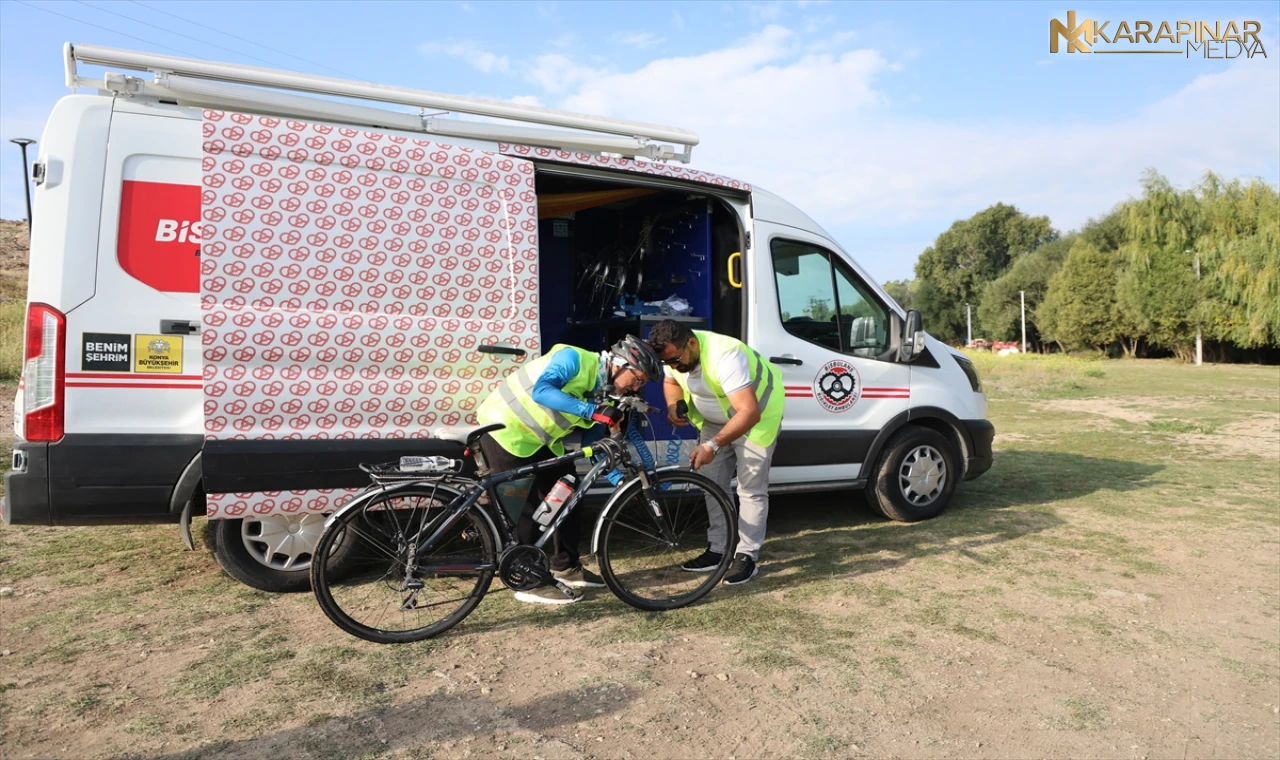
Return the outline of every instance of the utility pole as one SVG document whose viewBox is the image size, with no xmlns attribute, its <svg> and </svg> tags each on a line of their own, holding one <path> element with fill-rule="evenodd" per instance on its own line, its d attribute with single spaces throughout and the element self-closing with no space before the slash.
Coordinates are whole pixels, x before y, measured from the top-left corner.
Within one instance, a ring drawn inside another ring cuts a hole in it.
<svg viewBox="0 0 1280 760">
<path fill-rule="evenodd" d="M 972 328 L 971 309 L 971 305 L 966 304 L 967 316 L 967 334 L 966 347 L 969 347 L 972 343 Z"/>
<path fill-rule="evenodd" d="M 1195 354 L 1195 366 L 1202 366 L 1203 351 L 1201 318 L 1197 315 L 1197 320 Z M 1197 280 L 1197 306 L 1199 308 L 1201 299 L 1199 291 L 1200 277 L 1200 263 L 1198 251 L 1194 251 L 1190 249 L 1186 249 L 1184 253 L 1194 254 L 1194 267 Z"/>
<path fill-rule="evenodd" d="M 1024 355 L 1027 351 L 1026 328 L 1025 311 L 1025 291 L 1020 291 L 1021 311 L 1021 321 L 1022 351 Z"/>
<path fill-rule="evenodd" d="M 26 219 L 28 230 L 28 247 L 30 247 L 32 219 L 30 188 L 30 176 L 27 155 L 27 147 L 36 142 L 34 139 L 26 138 L 14 138 L 9 141 L 20 147 L 23 159 L 24 191 L 24 196 L 26 203 Z"/>
</svg>

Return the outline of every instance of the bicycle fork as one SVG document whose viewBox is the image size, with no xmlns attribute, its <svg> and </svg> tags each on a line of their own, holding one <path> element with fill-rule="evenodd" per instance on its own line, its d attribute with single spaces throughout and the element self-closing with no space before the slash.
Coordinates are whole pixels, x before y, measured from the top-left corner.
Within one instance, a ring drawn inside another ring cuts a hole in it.
<svg viewBox="0 0 1280 760">
<path fill-rule="evenodd" d="M 655 494 L 655 490 L 648 477 L 649 473 L 642 468 L 638 474 L 641 485 L 642 495 L 649 508 L 655 524 L 661 535 L 662 540 L 666 542 L 669 548 L 675 548 L 678 543 L 674 530 Z"/>
</svg>

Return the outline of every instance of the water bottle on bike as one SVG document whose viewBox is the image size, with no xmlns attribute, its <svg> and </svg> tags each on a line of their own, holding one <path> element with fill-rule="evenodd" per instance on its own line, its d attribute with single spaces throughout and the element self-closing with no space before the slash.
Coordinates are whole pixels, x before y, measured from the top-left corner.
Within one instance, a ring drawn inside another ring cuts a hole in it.
<svg viewBox="0 0 1280 760">
<path fill-rule="evenodd" d="M 436 473 L 453 472 L 456 468 L 454 460 L 441 456 L 401 456 L 399 465 L 399 469 L 404 472 L 427 473 Z"/>
<path fill-rule="evenodd" d="M 559 479 L 532 515 L 533 520 L 539 524 L 544 529 L 552 523 L 556 515 L 575 490 L 576 478 L 572 475 L 567 475 Z"/>
</svg>

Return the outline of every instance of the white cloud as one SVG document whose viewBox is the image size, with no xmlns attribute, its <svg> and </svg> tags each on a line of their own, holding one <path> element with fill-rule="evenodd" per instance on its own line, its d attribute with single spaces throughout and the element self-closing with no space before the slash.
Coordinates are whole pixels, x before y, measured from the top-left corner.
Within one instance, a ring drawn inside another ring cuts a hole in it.
<svg viewBox="0 0 1280 760">
<path fill-rule="evenodd" d="M 460 6 L 461 10 L 465 12 L 469 13 L 473 12 L 473 6 L 468 2 L 462 2 Z"/>
<path fill-rule="evenodd" d="M 686 27 L 685 21 L 682 15 L 677 11 L 673 11 L 671 21 L 671 25 L 676 29 L 680 31 L 685 31 Z"/>
<path fill-rule="evenodd" d="M 474 42 L 465 41 L 447 43 L 427 42 L 420 45 L 418 49 L 420 53 L 429 55 L 440 54 L 447 55 L 461 59 L 469 65 L 484 73 L 500 73 L 507 74 L 511 73 L 510 59 L 506 56 L 498 55 L 484 49 Z"/>
<path fill-rule="evenodd" d="M 633 47 L 644 49 L 661 44 L 666 41 L 666 37 L 659 37 L 652 33 L 648 32 L 637 32 L 617 35 L 616 39 L 623 44 Z"/>
<path fill-rule="evenodd" d="M 811 34 L 819 32 L 830 27 L 836 23 L 836 17 L 829 15 L 817 16 L 807 17 L 804 22 L 804 31 Z M 851 32 L 847 32 L 850 38 L 855 34 Z"/>
<path fill-rule="evenodd" d="M 523 95 L 510 98 L 509 101 L 516 104 L 534 106 L 542 106 L 543 104 L 537 96 L 529 95 Z"/>
<path fill-rule="evenodd" d="M 693 128 L 701 137 L 693 166 L 747 180 L 795 202 L 853 250 L 868 229 L 884 239 L 891 228 L 902 241 L 932 238 L 951 223 L 998 201 L 1012 203 L 1032 214 L 1048 214 L 1059 229 L 1072 229 L 1139 190 L 1139 176 L 1145 167 L 1155 167 L 1180 187 L 1189 185 L 1208 169 L 1234 176 L 1262 175 L 1274 183 L 1280 170 L 1280 69 L 1266 61 L 1241 61 L 1117 119 L 1102 121 L 1066 107 L 1060 116 L 1036 120 L 993 119 L 969 123 L 897 116 L 885 95 L 886 81 L 901 64 L 889 62 L 878 50 L 839 46 L 817 53 L 788 28 L 774 24 L 724 48 L 693 56 L 660 58 L 634 71 L 619 72 L 582 66 L 566 56 L 543 56 L 533 81 L 544 85 L 549 106 Z M 913 257 L 869 263 L 876 276 L 907 277 Z"/>
<path fill-rule="evenodd" d="M 776 2 L 765 4 L 749 4 L 747 7 L 750 20 L 754 24 L 763 24 L 775 22 L 781 19 L 784 14 L 784 8 L 782 4 Z"/>
<path fill-rule="evenodd" d="M 549 53 L 535 57 L 532 67 L 525 72 L 525 78 L 551 94 L 564 94 L 571 88 L 588 81 L 597 80 L 607 75 L 605 71 L 577 64 L 567 56 L 557 53 Z"/>
</svg>

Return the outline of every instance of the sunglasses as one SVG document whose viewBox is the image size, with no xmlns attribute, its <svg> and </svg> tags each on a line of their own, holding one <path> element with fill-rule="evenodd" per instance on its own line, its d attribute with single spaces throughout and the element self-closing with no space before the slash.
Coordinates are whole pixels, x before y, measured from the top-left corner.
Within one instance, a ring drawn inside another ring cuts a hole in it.
<svg viewBox="0 0 1280 760">
<path fill-rule="evenodd" d="M 688 345 L 688 340 L 683 345 L 679 347 L 679 352 L 676 356 L 669 358 L 660 358 L 663 364 L 670 366 L 674 366 L 679 363 L 681 363 L 686 349 Z"/>
</svg>

